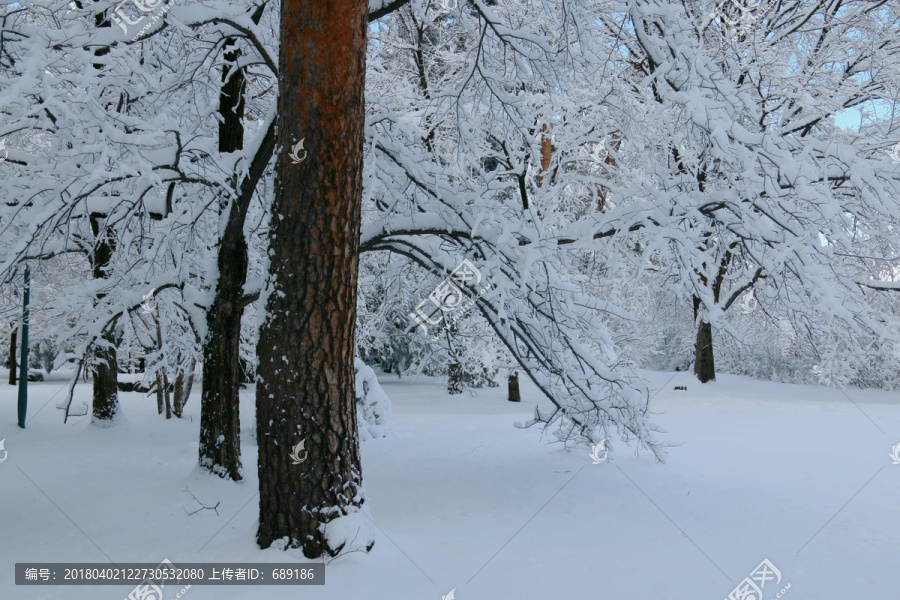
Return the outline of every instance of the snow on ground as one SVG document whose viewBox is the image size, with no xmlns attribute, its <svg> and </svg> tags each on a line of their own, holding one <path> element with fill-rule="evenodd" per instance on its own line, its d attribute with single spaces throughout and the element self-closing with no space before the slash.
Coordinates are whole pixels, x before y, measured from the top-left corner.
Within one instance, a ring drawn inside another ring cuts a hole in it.
<svg viewBox="0 0 900 600">
<path fill-rule="evenodd" d="M 665 465 L 614 442 L 608 462 L 593 464 L 585 447 L 569 451 L 547 440 L 538 429 L 518 430 L 511 425 L 530 416 L 537 394 L 526 382 L 521 405 L 506 402 L 504 387 L 449 397 L 438 380 L 379 377 L 393 403 L 391 436 L 363 443 L 364 474 L 377 543 L 371 554 L 353 553 L 327 564 L 325 586 L 193 586 L 182 594 L 184 600 L 372 599 L 437 600 L 454 588 L 457 600 L 536 600 L 570 598 L 645 600 L 652 598 L 721 600 L 766 557 L 783 573 L 780 585 L 766 584 L 763 600 L 772 600 L 788 582 L 787 600 L 884 600 L 896 598 L 900 582 L 900 469 L 888 455 L 900 439 L 900 404 L 896 393 L 775 384 L 722 375 L 717 383 L 701 385 L 686 373 L 646 373 L 657 393 L 652 404 L 671 448 Z M 0 436 L 9 455 L 0 467 L 0 599 L 123 600 L 133 586 L 15 587 L 14 562 L 115 562 L 304 561 L 298 551 L 260 550 L 254 545 L 257 516 L 256 449 L 252 434 L 252 389 L 242 392 L 244 482 L 226 482 L 196 469 L 200 386 L 186 407 L 184 420 L 167 421 L 155 412 L 155 400 L 136 393 L 122 393 L 125 420 L 109 430 L 91 427 L 87 416 L 64 425 L 56 406 L 66 382 L 60 375 L 30 386 L 28 429 L 16 428 L 16 388 L 0 386 Z M 201 510 L 185 489 L 219 511 Z M 78 384 L 77 398 L 89 399 L 90 385 Z"/>
</svg>

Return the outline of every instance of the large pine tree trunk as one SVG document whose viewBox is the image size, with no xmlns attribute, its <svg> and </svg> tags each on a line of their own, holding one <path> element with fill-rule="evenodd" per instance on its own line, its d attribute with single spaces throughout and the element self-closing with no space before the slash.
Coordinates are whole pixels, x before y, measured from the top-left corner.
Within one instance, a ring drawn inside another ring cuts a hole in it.
<svg viewBox="0 0 900 600">
<path fill-rule="evenodd" d="M 16 372 L 17 366 L 16 354 L 17 336 L 18 330 L 17 326 L 13 324 L 10 341 L 9 352 L 9 377 L 8 384 L 15 386 L 17 381 L 17 376 Z"/>
<path fill-rule="evenodd" d="M 695 349 L 695 361 L 694 372 L 702 384 L 715 379 L 715 368 L 713 346 L 712 329 L 710 323 L 701 320 L 699 323 Z"/>
<path fill-rule="evenodd" d="M 262 549 L 285 536 L 309 558 L 346 551 L 345 540 L 327 540 L 324 524 L 357 510 L 364 503 L 355 399 L 354 364 L 359 241 L 361 212 L 367 0 L 332 0 L 328 2 L 282 0 L 277 142 L 284 150 L 278 159 L 270 239 L 270 293 L 266 306 L 267 316 L 259 334 L 257 394 L 257 436 L 259 451 L 260 518 L 257 540 Z M 297 165 L 288 161 L 287 152 L 303 138 L 308 157 Z M 303 440 L 309 456 L 300 464 L 292 464 L 290 449 Z"/>
</svg>

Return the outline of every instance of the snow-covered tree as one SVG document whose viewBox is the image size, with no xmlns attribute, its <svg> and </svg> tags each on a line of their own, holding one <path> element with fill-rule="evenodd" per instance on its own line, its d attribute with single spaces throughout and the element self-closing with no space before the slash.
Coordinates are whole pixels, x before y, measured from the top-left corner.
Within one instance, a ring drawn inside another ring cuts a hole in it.
<svg viewBox="0 0 900 600">
<path fill-rule="evenodd" d="M 872 144 L 872 139 L 842 133 L 833 123 L 837 112 L 889 97 L 897 92 L 884 82 L 899 80 L 897 10 L 883 2 L 843 2 L 763 3 L 752 12 L 753 27 L 739 27 L 734 20 L 708 16 L 716 8 L 704 3 L 677 4 L 652 0 L 633 0 L 617 5 L 603 20 L 608 30 L 621 30 L 611 75 L 622 84 L 611 90 L 621 126 L 622 150 L 612 151 L 610 208 L 595 217 L 595 237 L 621 238 L 621 246 L 639 244 L 644 264 L 663 254 L 679 285 L 673 294 L 692 303 L 697 327 L 695 370 L 702 382 L 713 378 L 712 325 L 728 328 L 724 314 L 746 292 L 753 289 L 762 306 L 816 329 L 825 321 L 872 335 L 889 335 L 841 264 L 870 253 L 861 240 L 881 237 L 898 223 L 898 170 Z"/>
</svg>

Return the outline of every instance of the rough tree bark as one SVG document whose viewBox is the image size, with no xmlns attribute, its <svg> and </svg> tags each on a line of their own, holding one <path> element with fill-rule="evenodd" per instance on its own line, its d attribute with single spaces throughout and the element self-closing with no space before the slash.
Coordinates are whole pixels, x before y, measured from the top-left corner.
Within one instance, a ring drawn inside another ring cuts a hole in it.
<svg viewBox="0 0 900 600">
<path fill-rule="evenodd" d="M 243 231 L 244 222 L 252 194 L 242 194 L 236 177 L 234 183 L 236 197 L 223 209 L 229 211 L 217 256 L 218 276 L 214 298 L 207 315 L 208 334 L 203 347 L 203 363 L 199 457 L 200 465 L 224 478 L 241 480 L 239 400 L 239 393 L 242 376 L 239 363 L 241 321 L 244 310 L 242 299 L 248 264 L 248 247 Z M 219 151 L 225 153 L 243 150 L 245 100 L 244 95 L 246 83 L 245 69 L 235 68 L 241 53 L 239 48 L 233 48 L 234 39 L 227 39 L 224 46 L 231 49 L 225 52 L 220 95 Z M 258 6 L 251 17 L 258 24 L 263 11 L 263 6 Z"/>
<path fill-rule="evenodd" d="M 324 527 L 333 519 L 358 511 L 364 502 L 355 399 L 354 366 L 359 241 L 361 214 L 367 0 L 333 0 L 326 2 L 283 0 L 281 4 L 281 43 L 279 60 L 278 143 L 283 150 L 278 157 L 270 239 L 270 289 L 258 345 L 257 424 L 260 517 L 257 541 L 263 549 L 284 536 L 289 539 L 288 547 L 300 547 L 306 557 L 333 556 L 347 549 L 347 540 L 329 540 Z M 302 139 L 308 156 L 298 164 L 289 163 L 287 152 Z M 290 449 L 305 440 L 306 460 L 293 465 Z"/>
</svg>

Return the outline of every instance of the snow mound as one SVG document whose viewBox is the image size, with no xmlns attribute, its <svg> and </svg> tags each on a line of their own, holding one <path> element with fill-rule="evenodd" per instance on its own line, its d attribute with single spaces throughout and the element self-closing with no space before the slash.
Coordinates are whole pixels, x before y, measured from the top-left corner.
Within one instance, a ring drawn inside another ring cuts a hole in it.
<svg viewBox="0 0 900 600">
<path fill-rule="evenodd" d="M 356 507 L 345 507 L 349 512 L 319 526 L 320 530 L 324 535 L 329 554 L 333 557 L 356 551 L 368 552 L 375 544 L 374 531 L 371 520 Z"/>
<path fill-rule="evenodd" d="M 62 401 L 56 404 L 56 409 L 65 410 L 68 408 L 67 416 L 83 416 L 88 415 L 89 407 L 86 401 L 74 402 L 69 407 L 69 401 L 65 397 Z"/>
<path fill-rule="evenodd" d="M 360 436 L 361 440 L 384 437 L 388 434 L 388 423 L 391 411 L 391 401 L 379 384 L 375 372 L 360 359 L 355 358 L 355 390 Z"/>
</svg>

